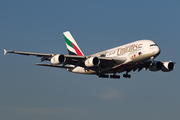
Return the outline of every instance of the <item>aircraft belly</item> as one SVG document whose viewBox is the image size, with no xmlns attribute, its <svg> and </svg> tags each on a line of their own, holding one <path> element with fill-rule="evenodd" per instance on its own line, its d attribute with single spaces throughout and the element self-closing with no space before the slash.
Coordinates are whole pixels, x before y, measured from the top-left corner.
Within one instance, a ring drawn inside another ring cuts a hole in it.
<svg viewBox="0 0 180 120">
<path fill-rule="evenodd" d="M 117 67 L 107 71 L 104 72 L 106 73 L 120 73 L 128 70 L 135 66 L 137 64 L 122 64 Z"/>
<path fill-rule="evenodd" d="M 67 71 L 75 73 L 84 74 L 96 74 L 96 72 L 92 70 L 83 68 L 84 67 L 78 67 L 71 69 L 67 69 Z"/>
</svg>

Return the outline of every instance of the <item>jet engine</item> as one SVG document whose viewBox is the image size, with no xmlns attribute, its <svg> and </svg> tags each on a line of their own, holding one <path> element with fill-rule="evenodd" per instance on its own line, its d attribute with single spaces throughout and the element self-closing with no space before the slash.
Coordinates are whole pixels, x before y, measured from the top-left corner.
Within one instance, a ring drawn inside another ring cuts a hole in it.
<svg viewBox="0 0 180 120">
<path fill-rule="evenodd" d="M 58 54 L 54 56 L 51 58 L 51 63 L 54 64 L 60 64 L 65 62 L 66 60 L 65 56 L 61 54 Z"/>
<path fill-rule="evenodd" d="M 163 65 L 163 63 L 159 61 L 154 61 L 154 62 L 150 64 L 149 69 L 151 71 L 158 71 L 162 69 Z"/>
<path fill-rule="evenodd" d="M 85 61 L 85 66 L 88 67 L 92 67 L 96 66 L 100 64 L 100 61 L 98 57 L 91 57 L 86 60 Z"/>
<path fill-rule="evenodd" d="M 163 62 L 163 65 L 161 70 L 164 72 L 168 72 L 173 70 L 175 67 L 174 63 L 172 62 Z"/>
</svg>

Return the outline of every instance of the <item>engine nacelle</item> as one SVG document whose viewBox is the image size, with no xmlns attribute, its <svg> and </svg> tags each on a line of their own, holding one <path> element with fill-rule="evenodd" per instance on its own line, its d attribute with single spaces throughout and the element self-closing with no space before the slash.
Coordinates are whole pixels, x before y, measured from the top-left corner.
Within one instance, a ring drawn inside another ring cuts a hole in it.
<svg viewBox="0 0 180 120">
<path fill-rule="evenodd" d="M 163 65 L 163 63 L 159 61 L 154 61 L 152 65 L 149 66 L 149 70 L 152 71 L 158 71 L 162 69 Z"/>
<path fill-rule="evenodd" d="M 54 56 L 51 58 L 51 64 L 55 64 L 53 65 L 57 64 L 60 64 L 65 62 L 66 60 L 65 56 L 61 54 L 58 54 Z"/>
<path fill-rule="evenodd" d="M 161 70 L 164 72 L 168 72 L 173 70 L 175 67 L 174 63 L 172 62 L 163 62 L 163 65 Z"/>
<path fill-rule="evenodd" d="M 92 67 L 96 66 L 100 64 L 100 61 L 98 57 L 92 57 L 88 58 L 85 62 L 85 66 L 88 67 Z"/>
</svg>

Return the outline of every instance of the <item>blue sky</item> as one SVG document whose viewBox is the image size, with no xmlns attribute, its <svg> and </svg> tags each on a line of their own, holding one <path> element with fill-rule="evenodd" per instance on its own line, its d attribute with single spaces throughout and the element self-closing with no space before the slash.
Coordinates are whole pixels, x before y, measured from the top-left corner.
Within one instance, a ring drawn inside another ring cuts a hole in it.
<svg viewBox="0 0 180 120">
<path fill-rule="evenodd" d="M 51 119 L 56 120 L 97 120 L 101 119 L 106 120 L 112 119 L 117 120 L 121 119 L 126 120 L 138 120 L 143 119 L 150 120 L 154 119 L 163 120 L 175 120 L 180 119 L 179 110 L 180 112 L 179 77 L 178 73 L 179 65 L 179 57 L 178 53 L 180 36 L 179 31 L 180 25 L 179 6 L 180 2 L 176 0 L 169 1 L 167 0 L 153 0 L 149 1 L 139 0 L 113 0 L 109 1 L 93 0 L 89 1 L 75 0 L 58 1 L 36 0 L 27 1 L 21 0 L 1 0 L 0 3 L 0 38 L 1 42 L 0 47 L 2 51 L 0 68 L 0 119 L 7 120 L 11 119 L 16 120 L 38 120 L 40 119 L 47 120 Z M 167 61 L 171 60 L 177 62 L 175 70 L 169 73 L 144 71 L 139 72 L 131 72 L 132 78 L 128 79 L 123 78 L 119 80 L 104 79 L 100 79 L 96 76 L 83 75 L 70 73 L 63 69 L 34 66 L 41 61 L 38 57 L 15 55 L 11 54 L 3 55 L 3 49 L 20 51 L 68 54 L 62 33 L 67 30 L 70 31 L 81 49 L 86 56 L 94 53 L 141 39 L 150 39 L 157 43 L 161 49 L 161 53 L 155 60 Z"/>
</svg>

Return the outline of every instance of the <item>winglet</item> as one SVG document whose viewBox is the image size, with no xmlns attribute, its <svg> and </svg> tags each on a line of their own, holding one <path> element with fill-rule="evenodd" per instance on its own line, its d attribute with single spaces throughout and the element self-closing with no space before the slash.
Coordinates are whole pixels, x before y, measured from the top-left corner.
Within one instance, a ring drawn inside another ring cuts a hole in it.
<svg viewBox="0 0 180 120">
<path fill-rule="evenodd" d="M 4 48 L 4 56 L 7 52 Z"/>
</svg>

